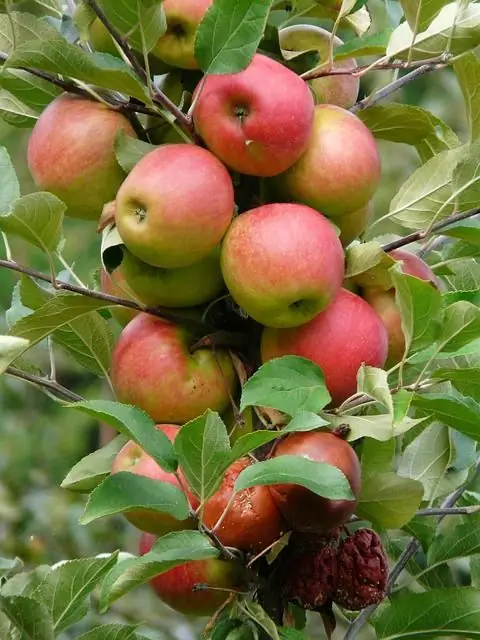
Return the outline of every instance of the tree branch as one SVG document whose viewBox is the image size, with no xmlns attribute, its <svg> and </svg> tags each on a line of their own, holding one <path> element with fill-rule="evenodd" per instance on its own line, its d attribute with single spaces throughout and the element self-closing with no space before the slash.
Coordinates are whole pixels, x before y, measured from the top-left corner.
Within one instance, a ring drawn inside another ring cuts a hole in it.
<svg viewBox="0 0 480 640">
<path fill-rule="evenodd" d="M 51 392 L 53 395 L 62 397 L 70 402 L 75 402 L 84 401 L 83 397 L 79 395 L 53 380 L 25 372 L 19 369 L 12 367 L 7 367 L 5 373 L 11 376 L 28 382 L 36 386 L 41 387 Z"/>
<path fill-rule="evenodd" d="M 454 214 L 442 221 L 432 225 L 430 229 L 417 231 L 397 240 L 382 246 L 383 251 L 389 252 L 395 249 L 400 248 L 417 241 L 425 239 L 428 236 L 442 230 L 459 221 L 473 217 L 480 214 L 480 207 L 477 207 L 466 212 Z"/>
<path fill-rule="evenodd" d="M 350 69 L 341 69 L 337 68 L 325 69 L 315 69 L 308 71 L 300 76 L 306 81 L 318 78 L 339 75 L 348 75 L 357 76 L 370 69 L 374 71 L 393 70 L 397 69 L 404 70 L 409 70 L 416 69 L 425 65 L 431 66 L 436 69 L 441 69 L 448 66 L 448 62 L 442 57 L 436 61 L 430 60 L 424 60 L 412 62 L 387 62 L 377 65 L 372 68 L 372 65 L 363 65 Z"/>
<path fill-rule="evenodd" d="M 412 537 L 409 543 L 400 556 L 390 573 L 387 585 L 387 594 L 389 594 L 396 581 L 410 560 L 421 546 L 419 541 Z M 438 519 L 438 524 L 448 515 L 450 510 L 480 473 L 480 457 L 476 462 L 474 474 L 468 481 L 452 493 L 445 499 L 440 508 L 443 511 Z M 344 637 L 344 640 L 354 640 L 357 636 L 359 631 L 368 621 L 372 613 L 376 610 L 379 604 L 365 608 L 350 625 Z"/>
</svg>

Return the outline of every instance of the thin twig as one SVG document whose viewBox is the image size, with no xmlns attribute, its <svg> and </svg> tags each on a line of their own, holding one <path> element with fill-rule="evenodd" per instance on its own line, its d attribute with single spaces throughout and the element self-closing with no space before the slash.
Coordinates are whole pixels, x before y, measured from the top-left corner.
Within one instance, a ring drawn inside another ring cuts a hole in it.
<svg viewBox="0 0 480 640">
<path fill-rule="evenodd" d="M 13 377 L 23 380 L 50 391 L 53 395 L 60 396 L 69 401 L 77 402 L 85 400 L 84 398 L 55 381 L 32 374 L 23 371 L 14 367 L 7 367 L 5 373 Z"/>
<path fill-rule="evenodd" d="M 415 516 L 437 516 L 460 515 L 472 515 L 480 512 L 480 504 L 475 506 L 465 507 L 448 507 L 444 508 L 440 507 L 436 508 L 432 507 L 432 508 L 421 509 L 416 512 Z"/>
<path fill-rule="evenodd" d="M 373 65 L 361 65 L 351 69 L 331 68 L 325 68 L 313 69 L 302 74 L 301 77 L 306 81 L 318 78 L 330 76 L 343 75 L 359 76 L 366 70 L 371 68 Z M 442 58 L 435 62 L 431 60 L 423 60 L 410 63 L 404 62 L 388 62 L 382 63 L 371 69 L 375 71 L 382 71 L 398 69 L 403 70 L 412 70 L 427 65 L 432 66 L 437 69 L 444 68 L 448 63 Z"/>
</svg>

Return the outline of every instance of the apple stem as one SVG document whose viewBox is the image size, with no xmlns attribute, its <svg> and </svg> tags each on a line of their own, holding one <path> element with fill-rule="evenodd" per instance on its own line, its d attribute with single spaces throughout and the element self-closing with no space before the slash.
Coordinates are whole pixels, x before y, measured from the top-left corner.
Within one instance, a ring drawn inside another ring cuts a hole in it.
<svg viewBox="0 0 480 640">
<path fill-rule="evenodd" d="M 204 348 L 213 349 L 217 347 L 240 348 L 248 346 L 248 337 L 243 334 L 224 331 L 216 331 L 218 332 L 211 333 L 203 337 L 194 343 L 190 348 L 190 353 L 192 354 L 199 350 Z"/>
</svg>

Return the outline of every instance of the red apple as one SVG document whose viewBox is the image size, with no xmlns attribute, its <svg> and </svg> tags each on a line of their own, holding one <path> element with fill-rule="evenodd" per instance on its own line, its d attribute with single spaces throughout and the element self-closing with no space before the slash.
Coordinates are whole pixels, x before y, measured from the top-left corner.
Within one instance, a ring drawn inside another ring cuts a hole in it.
<svg viewBox="0 0 480 640">
<path fill-rule="evenodd" d="M 286 355 L 296 355 L 312 360 L 320 366 L 324 373 L 326 385 L 331 395 L 333 404 L 337 406 L 357 391 L 357 373 L 362 363 L 376 367 L 382 367 L 386 360 L 388 345 L 387 332 L 379 316 L 363 299 L 347 290 L 341 289 L 330 306 L 308 323 L 300 327 L 283 330 L 267 328 L 263 331 L 261 349 L 263 362 Z"/>
<path fill-rule="evenodd" d="M 196 145 L 184 144 L 168 144 L 159 147 L 142 158 L 127 177 L 117 194 L 115 219 L 119 233 L 126 246 L 136 257 L 154 266 L 167 268 L 186 267 L 204 258 L 215 249 L 229 226 L 234 210 L 233 184 L 228 173 L 220 161 L 208 151 Z"/>
<path fill-rule="evenodd" d="M 344 257 L 342 248 L 334 229 L 327 219 L 311 208 L 296 204 L 283 203 L 267 205 L 253 209 L 237 217 L 232 224 L 223 241 L 221 255 L 221 264 L 224 280 L 235 301 L 255 320 L 270 327 L 291 327 L 307 322 L 329 304 L 341 286 L 344 273 Z"/>
<path fill-rule="evenodd" d="M 230 594 L 228 590 L 243 587 L 243 569 L 240 564 L 213 558 L 203 560 L 191 561 L 173 568 L 151 580 L 151 585 L 161 600 L 173 609 L 186 615 L 197 616 L 211 616 L 226 601 Z M 140 554 L 144 554 L 150 551 L 156 540 L 154 536 L 144 533 L 141 538 L 140 545 Z M 206 589 L 194 591 L 195 586 L 199 584 L 214 587 L 210 590 Z"/>
<path fill-rule="evenodd" d="M 166 32 L 158 41 L 151 53 L 152 56 L 172 66 L 187 69 L 198 69 L 198 64 L 195 57 L 195 40 L 198 27 L 208 9 L 212 4 L 214 0 L 164 0 L 163 5 L 167 26 Z"/>
<path fill-rule="evenodd" d="M 247 174 L 259 176 L 274 176 L 284 171 L 294 163 L 306 149 L 311 129 L 313 116 L 313 97 L 306 83 L 296 74 L 279 63 L 258 53 L 249 66 L 238 74 L 210 75 L 197 88 L 197 100 L 193 114 L 194 123 L 197 131 L 204 140 L 208 148 L 233 170 Z"/>
<path fill-rule="evenodd" d="M 236 389 L 236 378 L 232 362 L 228 353 L 221 349 L 211 350 L 204 348 L 190 354 L 189 349 L 194 340 L 186 329 L 150 315 L 140 314 L 124 328 L 112 355 L 111 377 L 118 401 L 138 406 L 151 416 L 156 422 L 182 424 L 202 414 L 209 408 L 220 413 L 226 410 Z"/>
<path fill-rule="evenodd" d="M 109 275 L 103 267 L 100 272 L 100 288 L 102 292 L 125 299 L 135 301 L 136 297 L 132 290 L 125 281 L 121 268 L 117 268 Z M 130 309 L 126 307 L 117 306 L 109 308 L 112 317 L 123 327 L 127 325 L 133 318 L 137 316 L 140 312 L 134 309 Z"/>
<path fill-rule="evenodd" d="M 413 276 L 425 281 L 430 281 L 433 285 L 438 286 L 438 280 L 431 268 L 418 256 L 410 252 L 403 249 L 396 249 L 389 252 L 389 256 L 401 264 L 402 273 Z"/>
<path fill-rule="evenodd" d="M 287 484 L 271 485 L 270 490 L 277 505 L 286 520 L 294 530 L 315 533 L 323 533 L 331 530 L 346 523 L 354 512 L 360 492 L 361 484 L 361 474 L 360 463 L 354 450 L 348 443 L 331 433 L 308 432 L 291 434 L 278 444 L 275 450 L 274 457 L 287 455 L 304 457 L 310 460 L 327 463 L 336 467 L 344 473 L 350 484 L 355 500 L 333 500 L 316 495 L 307 489 L 296 484 Z"/>
<path fill-rule="evenodd" d="M 135 441 L 129 441 L 116 456 L 112 468 L 112 473 L 129 472 L 179 487 L 181 487 L 175 475 L 164 471 Z M 192 518 L 182 521 L 176 520 L 170 515 L 146 509 L 138 509 L 124 514 L 131 524 L 142 530 L 161 536 L 173 531 L 194 528 L 196 523 Z M 160 430 L 173 442 L 180 428 L 175 425 L 164 424 L 155 426 Z M 187 490 L 186 483 L 182 485 L 186 488 L 191 508 L 196 509 L 199 505 L 199 499 Z M 180 470 L 179 475 L 184 478 Z"/>
<path fill-rule="evenodd" d="M 281 536 L 285 529 L 283 520 L 274 502 L 267 486 L 256 486 L 238 492 L 230 506 L 226 516 L 215 532 L 219 539 L 226 546 L 233 547 L 258 554 L 270 545 Z M 234 484 L 239 474 L 253 462 L 247 458 L 242 458 L 233 463 L 226 471 L 221 487 L 205 504 L 203 514 L 203 522 L 208 528 L 213 529 L 222 515 L 232 497 Z"/>
<path fill-rule="evenodd" d="M 98 102 L 65 93 L 53 101 L 42 113 L 33 130 L 29 141 L 27 157 L 29 169 L 38 188 L 52 193 L 66 203 L 68 216 L 92 220 L 99 219 L 104 204 L 114 199 L 125 176 L 116 159 L 114 147 L 115 136 L 121 131 L 135 138 L 135 132 L 126 117 L 118 111 L 113 110 Z"/>
<path fill-rule="evenodd" d="M 350 112 L 334 105 L 316 105 L 315 110 L 314 123 L 306 151 L 293 166 L 275 180 L 275 188 L 286 198 L 309 205 L 326 215 L 335 218 L 354 212 L 366 205 L 375 193 L 380 179 L 380 158 L 375 139 L 364 123 Z"/>
</svg>

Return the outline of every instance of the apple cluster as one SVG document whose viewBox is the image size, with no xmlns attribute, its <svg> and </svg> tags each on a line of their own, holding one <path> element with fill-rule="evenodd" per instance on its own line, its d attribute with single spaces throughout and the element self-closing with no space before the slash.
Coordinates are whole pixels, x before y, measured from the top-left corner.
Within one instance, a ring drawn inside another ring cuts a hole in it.
<svg viewBox="0 0 480 640">
<path fill-rule="evenodd" d="M 201 144 L 184 141 L 173 129 L 125 175 L 116 160 L 115 143 L 120 131 L 133 139 L 137 135 L 126 116 L 102 103 L 68 94 L 57 97 L 45 110 L 34 128 L 28 147 L 28 165 L 38 188 L 52 192 L 66 203 L 68 216 L 97 221 L 105 204 L 114 202 L 114 222 L 122 241 L 122 264 L 111 273 L 101 272 L 102 291 L 155 307 L 182 310 L 183 316 L 199 323 L 214 302 L 230 297 L 245 322 L 254 367 L 283 355 L 299 355 L 320 365 L 334 408 L 356 392 L 357 372 L 362 364 L 380 367 L 400 361 L 405 342 L 394 289 L 383 290 L 346 281 L 344 249 L 366 228 L 372 199 L 380 180 L 380 159 L 374 137 L 360 119 L 347 110 L 358 98 L 358 78 L 350 75 L 318 78 L 307 83 L 286 65 L 258 52 L 244 72 L 203 76 L 192 96 L 192 121 Z M 175 323 L 153 315 L 116 307 L 111 313 L 124 326 L 111 359 L 111 377 L 118 400 L 142 408 L 172 441 L 182 425 L 210 409 L 225 415 L 240 390 L 237 374 L 228 348 L 191 348 L 196 338 L 187 324 Z M 254 555 L 262 552 L 288 531 L 324 534 L 347 523 L 357 502 L 328 500 L 294 484 L 254 487 L 232 496 L 235 479 L 252 461 L 243 457 L 229 468 L 218 491 L 203 505 L 202 519 L 224 545 Z M 154 579 L 154 587 L 165 602 L 186 613 L 208 614 L 225 600 L 225 590 L 191 593 L 196 582 L 227 589 L 243 584 L 243 566 L 216 559 L 186 563 Z M 196 30 L 211 0 L 164 0 L 168 29 L 150 54 L 173 74 L 172 66 L 188 70 L 197 68 L 193 46 Z M 290 435 L 275 446 L 272 456 L 295 455 L 335 465 L 344 472 L 357 499 L 360 492 L 360 465 L 354 449 L 334 433 L 312 432 Z M 181 521 L 141 508 L 126 515 L 143 533 L 141 553 L 150 549 L 156 536 L 197 526 L 194 520 Z M 117 455 L 112 472 L 127 471 L 177 485 L 183 476 L 166 473 L 132 441 Z M 313 49 L 323 53 L 331 35 L 316 27 L 300 25 L 280 31 L 280 48 L 291 53 Z M 436 284 L 433 274 L 420 259 L 402 250 L 390 253 L 406 272 Z M 97 49 L 117 53 L 98 19 L 91 24 L 91 40 Z M 347 70 L 355 66 L 353 59 L 335 64 Z M 199 507 L 198 497 L 188 494 L 192 511 Z"/>
</svg>

